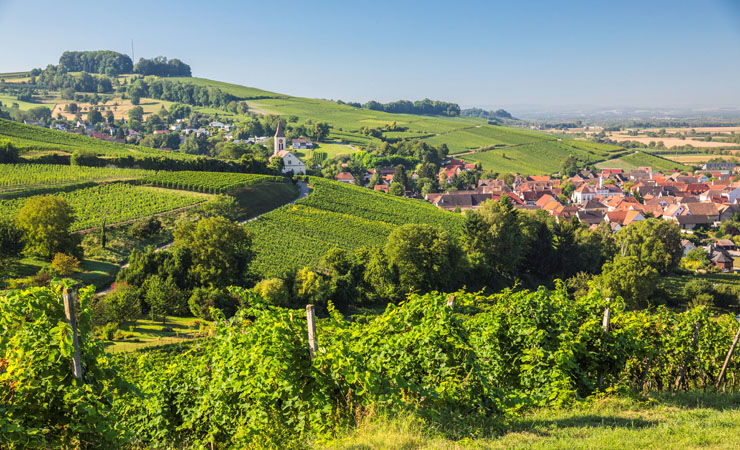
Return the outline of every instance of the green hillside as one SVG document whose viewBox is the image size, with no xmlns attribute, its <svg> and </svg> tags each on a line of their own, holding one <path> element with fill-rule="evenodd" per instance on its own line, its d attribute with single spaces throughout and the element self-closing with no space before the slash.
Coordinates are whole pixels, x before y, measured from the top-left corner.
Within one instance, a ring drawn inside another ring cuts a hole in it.
<svg viewBox="0 0 740 450">
<path fill-rule="evenodd" d="M 609 159 L 610 153 L 624 150 L 617 146 L 564 139 L 528 129 L 490 125 L 482 119 L 467 117 L 453 117 L 394 114 L 355 107 L 330 101 L 289 96 L 253 88 L 198 78 L 181 81 L 217 88 L 247 101 L 251 112 L 297 117 L 299 122 L 310 120 L 327 122 L 332 126 L 329 139 L 361 146 L 381 143 L 379 139 L 361 134 L 361 127 L 380 128 L 394 123 L 404 131 L 383 132 L 385 139 L 421 139 L 433 146 L 446 145 L 451 154 L 463 154 L 483 148 L 494 148 L 507 156 L 503 158 L 500 153 L 478 153 L 463 157 L 470 162 L 482 162 L 484 169 L 499 171 L 512 171 L 526 174 L 549 173 L 558 171 L 562 162 L 570 153 L 585 161 L 598 161 Z"/>
<path fill-rule="evenodd" d="M 93 138 L 79 134 L 59 131 L 37 126 L 23 124 L 18 122 L 0 119 L 0 138 L 10 140 L 19 150 L 24 151 L 40 150 L 45 151 L 59 151 L 72 154 L 75 150 L 88 150 L 104 156 L 124 156 L 128 155 L 135 156 L 167 156 L 173 158 L 190 159 L 196 156 L 183 153 L 171 152 L 144 147 L 121 144 Z"/>
<path fill-rule="evenodd" d="M 652 167 L 657 170 L 663 171 L 672 170 L 687 170 L 691 168 L 680 163 L 672 161 L 662 157 L 638 151 L 623 156 L 597 164 L 598 168 L 620 168 L 626 170 L 632 170 L 639 167 L 648 166 Z"/>
<path fill-rule="evenodd" d="M 358 187 L 319 178 L 311 178 L 313 193 L 307 198 L 269 213 L 246 225 L 254 234 L 254 246 L 259 250 L 253 266 L 258 274 L 266 278 L 280 275 L 287 270 L 316 266 L 323 255 L 334 247 L 351 250 L 364 246 L 382 246 L 386 238 L 395 227 L 408 223 L 425 223 L 435 225 L 457 234 L 464 220 L 461 215 L 443 211 L 424 201 L 401 198 Z"/>
</svg>

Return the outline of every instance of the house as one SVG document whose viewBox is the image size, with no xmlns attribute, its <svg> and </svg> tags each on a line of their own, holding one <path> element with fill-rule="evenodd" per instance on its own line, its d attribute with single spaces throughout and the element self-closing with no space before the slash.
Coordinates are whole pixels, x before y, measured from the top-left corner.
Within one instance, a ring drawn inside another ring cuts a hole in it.
<svg viewBox="0 0 740 450">
<path fill-rule="evenodd" d="M 278 122 L 277 129 L 274 138 L 274 151 L 273 155 L 270 159 L 278 157 L 283 160 L 283 168 L 282 173 L 302 174 L 306 174 L 306 167 L 304 162 L 300 160 L 297 156 L 286 149 L 286 139 L 283 128 L 282 123 Z"/>
<path fill-rule="evenodd" d="M 727 250 L 723 249 L 722 247 L 711 245 L 709 251 L 709 259 L 711 262 L 713 264 L 724 272 L 728 272 L 733 269 L 734 261 L 733 257 L 729 254 Z"/>
<path fill-rule="evenodd" d="M 351 173 L 347 172 L 341 172 L 335 176 L 335 180 L 344 183 L 351 184 L 355 184 L 355 179 L 353 175 Z"/>
<path fill-rule="evenodd" d="M 735 244 L 732 240 L 728 239 L 720 239 L 716 241 L 716 246 L 728 251 L 732 251 L 737 250 L 737 248 Z"/>
<path fill-rule="evenodd" d="M 690 252 L 696 248 L 692 242 L 686 239 L 682 239 L 681 242 L 682 247 L 683 251 L 683 257 L 686 257 L 688 254 Z"/>
<path fill-rule="evenodd" d="M 292 148 L 297 150 L 302 149 L 312 149 L 313 147 L 313 143 L 304 138 L 300 138 L 296 139 L 292 139 Z"/>
<path fill-rule="evenodd" d="M 389 189 L 389 187 L 388 185 L 378 184 L 379 185 L 375 185 L 373 189 L 376 191 L 380 191 L 383 192 L 388 193 Z"/>
<path fill-rule="evenodd" d="M 735 167 L 735 163 L 724 161 L 720 162 L 709 162 L 702 165 L 702 171 L 733 171 Z"/>
<path fill-rule="evenodd" d="M 687 210 L 686 214 L 707 216 L 711 222 L 715 222 L 719 220 L 719 211 L 715 203 L 705 202 L 698 202 L 694 203 L 690 203 L 686 204 Z"/>
</svg>

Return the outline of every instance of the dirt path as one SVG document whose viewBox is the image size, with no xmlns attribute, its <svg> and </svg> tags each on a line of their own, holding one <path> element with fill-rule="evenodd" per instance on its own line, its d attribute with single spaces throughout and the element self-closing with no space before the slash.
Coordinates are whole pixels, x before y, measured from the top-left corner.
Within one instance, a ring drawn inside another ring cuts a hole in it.
<svg viewBox="0 0 740 450">
<path fill-rule="evenodd" d="M 305 182 L 299 181 L 296 183 L 299 187 L 299 193 L 298 197 L 291 201 L 282 205 L 278 206 L 278 208 L 286 205 L 293 204 L 299 200 L 308 196 L 310 192 L 309 186 Z M 272 211 L 275 209 L 263 213 L 249 219 L 238 222 L 242 225 L 259 218 L 263 215 Z M 172 246 L 174 242 L 170 242 L 154 249 L 157 252 L 168 249 Z M 111 292 L 113 288 L 113 284 L 106 289 L 95 294 L 98 296 L 103 296 Z M 119 271 L 129 266 L 129 264 L 127 263 L 119 267 Z"/>
</svg>

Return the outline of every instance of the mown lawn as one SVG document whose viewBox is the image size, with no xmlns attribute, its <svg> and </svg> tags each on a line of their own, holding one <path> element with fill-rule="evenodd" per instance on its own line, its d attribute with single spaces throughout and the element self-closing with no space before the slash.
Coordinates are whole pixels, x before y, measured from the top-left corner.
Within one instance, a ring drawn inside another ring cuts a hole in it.
<svg viewBox="0 0 740 450">
<path fill-rule="evenodd" d="M 130 323 L 121 324 L 119 328 L 127 337 L 123 339 L 103 342 L 107 351 L 112 353 L 132 351 L 146 347 L 177 343 L 197 337 L 203 323 L 205 328 L 209 325 L 204 320 L 192 317 L 181 317 L 167 316 L 164 326 L 160 320 L 140 319 L 134 324 Z"/>
<path fill-rule="evenodd" d="M 615 397 L 581 403 L 567 409 L 543 409 L 502 424 L 492 424 L 489 430 L 474 430 L 469 436 L 452 436 L 448 433 L 425 424 L 408 415 L 401 418 L 373 417 L 356 429 L 332 441 L 313 444 L 315 448 L 348 449 L 593 449 L 735 449 L 740 448 L 740 394 L 725 394 L 680 393 L 673 395 L 662 395 L 640 400 Z"/>
</svg>

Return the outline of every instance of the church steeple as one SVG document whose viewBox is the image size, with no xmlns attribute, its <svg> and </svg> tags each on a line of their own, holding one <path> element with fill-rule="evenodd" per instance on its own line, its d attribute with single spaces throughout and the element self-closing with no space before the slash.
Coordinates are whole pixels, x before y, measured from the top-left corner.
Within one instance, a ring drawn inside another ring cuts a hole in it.
<svg viewBox="0 0 740 450">
<path fill-rule="evenodd" d="M 278 122 L 277 128 L 274 137 L 274 154 L 279 154 L 277 153 L 283 150 L 286 150 L 286 139 L 281 120 Z"/>
</svg>

